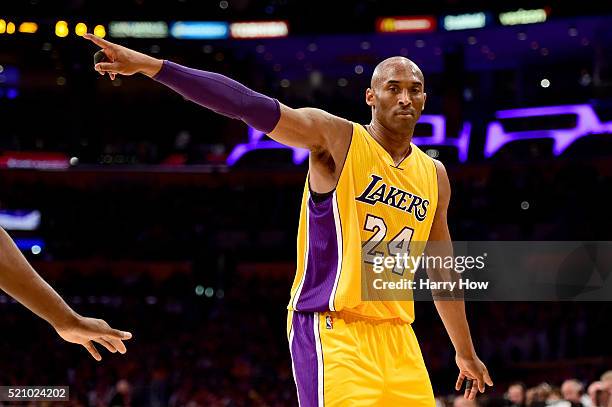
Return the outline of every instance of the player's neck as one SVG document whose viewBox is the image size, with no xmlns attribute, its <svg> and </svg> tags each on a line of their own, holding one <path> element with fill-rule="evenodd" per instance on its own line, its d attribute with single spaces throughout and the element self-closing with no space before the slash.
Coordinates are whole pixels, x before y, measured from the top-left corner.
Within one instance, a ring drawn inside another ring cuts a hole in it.
<svg viewBox="0 0 612 407">
<path fill-rule="evenodd" d="M 390 130 L 374 119 L 373 119 L 370 124 L 365 126 L 370 135 L 388 152 L 396 165 L 407 157 L 411 152 L 411 143 L 413 130 L 406 133 L 396 133 Z"/>
</svg>

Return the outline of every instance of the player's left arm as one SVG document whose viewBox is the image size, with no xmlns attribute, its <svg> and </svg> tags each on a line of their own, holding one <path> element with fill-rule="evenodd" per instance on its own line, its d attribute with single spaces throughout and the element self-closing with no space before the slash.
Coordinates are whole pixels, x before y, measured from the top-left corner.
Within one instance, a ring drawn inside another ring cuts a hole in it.
<svg viewBox="0 0 612 407">
<path fill-rule="evenodd" d="M 126 347 L 122 341 L 132 338 L 131 333 L 111 328 L 104 320 L 84 317 L 75 312 L 59 295 L 32 267 L 21 253 L 7 233 L 0 226 L 0 289 L 6 292 L 37 315 L 51 324 L 56 331 L 65 341 L 83 345 L 98 362 L 102 358 L 91 341 L 95 342 L 103 346 L 113 353 L 117 352 L 126 353 Z"/>
<path fill-rule="evenodd" d="M 456 362 L 459 369 L 459 373 L 456 385 L 456 390 L 460 390 L 465 379 L 472 380 L 476 384 L 470 389 L 465 391 L 465 397 L 472 400 L 476 397 L 477 391 L 484 392 L 486 384 L 492 387 L 493 383 L 486 367 L 477 355 L 472 341 L 465 311 L 465 305 L 463 299 L 439 299 L 434 301 L 435 305 L 456 352 Z M 431 230 L 427 252 L 428 256 L 452 256 L 453 251 L 447 219 L 447 214 L 451 193 L 450 183 L 446 170 L 441 162 L 435 160 L 438 183 L 438 203 Z M 454 278 L 454 275 L 450 275 L 446 278 Z M 454 274 L 452 270 L 447 271 Z"/>
</svg>

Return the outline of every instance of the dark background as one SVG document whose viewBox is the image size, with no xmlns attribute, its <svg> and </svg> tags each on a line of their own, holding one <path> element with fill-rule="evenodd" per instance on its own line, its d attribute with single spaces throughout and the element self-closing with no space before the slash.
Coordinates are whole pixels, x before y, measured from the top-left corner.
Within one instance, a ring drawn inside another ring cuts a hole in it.
<svg viewBox="0 0 612 407">
<path fill-rule="evenodd" d="M 74 405 L 99 406 L 126 404 L 116 387 L 123 380 L 130 384 L 130 405 L 281 406 L 297 404 L 285 332 L 285 309 L 295 265 L 295 240 L 306 165 L 293 165 L 290 150 L 264 150 L 248 153 L 232 168 L 224 164 L 235 144 L 247 142 L 247 126 L 194 105 L 142 75 L 111 80 L 92 71 L 93 45 L 71 33 L 66 39 L 53 35 L 55 20 L 103 25 L 112 20 L 288 20 L 290 37 L 264 40 L 117 40 L 122 44 L 162 58 L 227 75 L 292 107 L 315 106 L 364 124 L 371 118 L 363 99 L 373 67 L 386 56 L 405 55 L 418 63 L 426 76 L 427 113 L 445 116 L 448 139 L 456 137 L 466 120 L 472 124 L 468 160 L 461 163 L 454 147 L 422 146 L 446 164 L 453 190 L 448 222 L 455 240 L 610 240 L 612 192 L 612 139 L 607 132 L 580 138 L 559 156 L 553 155 L 551 138 L 511 142 L 488 159 L 483 154 L 488 126 L 500 109 L 581 104 L 591 105 L 601 122 L 612 122 L 612 8 L 604 2 L 565 3 L 440 1 L 405 4 L 388 1 L 321 2 L 230 0 L 224 10 L 217 1 L 2 1 L 0 19 L 39 22 L 37 34 L 0 34 L 0 155 L 51 153 L 78 158 L 78 163 L 62 170 L 0 169 L 0 210 L 37 209 L 43 218 L 38 231 L 8 231 L 16 239 L 38 237 L 46 243 L 40 255 L 24 250 L 37 269 L 80 313 L 97 316 L 134 333 L 125 356 L 106 354 L 98 365 L 80 349 L 61 342 L 50 329 L 4 295 L 0 295 L 0 385 L 70 385 Z M 521 380 L 532 386 L 544 381 L 558 387 L 563 380 L 576 377 L 587 385 L 612 366 L 609 335 L 611 303 L 468 303 L 468 316 L 477 350 L 489 368 L 495 382 L 491 398 L 501 398 L 509 382 Z M 483 29 L 422 34 L 375 34 L 376 17 L 486 11 L 493 12 L 545 6 L 550 12 L 547 23 L 502 28 L 495 22 Z M 437 396 L 452 396 L 456 373 L 452 347 L 432 304 L 418 302 L 415 326 Z M 507 131 L 574 128 L 575 115 L 501 121 Z M 417 135 L 428 136 L 432 130 L 424 125 L 417 127 Z M 551 86 L 539 86 L 545 77 Z"/>
</svg>

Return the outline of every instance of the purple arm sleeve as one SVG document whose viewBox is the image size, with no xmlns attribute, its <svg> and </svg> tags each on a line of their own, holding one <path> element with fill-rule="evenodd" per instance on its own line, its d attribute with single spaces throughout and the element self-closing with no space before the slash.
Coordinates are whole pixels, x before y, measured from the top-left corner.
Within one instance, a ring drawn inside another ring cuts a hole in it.
<svg viewBox="0 0 612 407">
<path fill-rule="evenodd" d="M 190 68 L 165 60 L 161 69 L 152 79 L 169 87 L 187 99 L 228 117 L 242 120 L 250 126 L 265 133 L 272 131 L 280 119 L 280 105 L 277 100 L 254 91 L 238 82 L 220 74 Z"/>
</svg>

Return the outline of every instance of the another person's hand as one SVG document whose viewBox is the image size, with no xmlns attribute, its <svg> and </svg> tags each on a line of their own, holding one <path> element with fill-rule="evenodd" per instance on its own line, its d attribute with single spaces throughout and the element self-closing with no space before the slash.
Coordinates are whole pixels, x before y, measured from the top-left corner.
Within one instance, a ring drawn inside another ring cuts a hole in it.
<svg viewBox="0 0 612 407">
<path fill-rule="evenodd" d="M 470 357 L 461 357 L 457 354 L 456 359 L 456 363 L 459 369 L 459 373 L 455 388 L 458 392 L 463 384 L 464 380 L 468 379 L 468 385 L 465 390 L 464 397 L 470 400 L 474 400 L 479 390 L 483 394 L 485 390 L 485 385 L 493 386 L 493 383 L 490 377 L 487 369 L 483 362 L 476 356 Z"/>
<path fill-rule="evenodd" d="M 91 355 L 98 361 L 102 359 L 100 354 L 92 342 L 98 343 L 103 346 L 112 353 L 116 353 L 118 351 L 123 354 L 127 351 L 123 341 L 132 338 L 132 333 L 111 328 L 104 320 L 84 317 L 77 315 L 66 322 L 54 327 L 60 337 L 68 342 L 83 345 Z"/>
<path fill-rule="evenodd" d="M 162 67 L 163 61 L 136 51 L 108 41 L 89 33 L 82 36 L 100 47 L 106 56 L 107 62 L 100 62 L 95 65 L 95 69 L 103 76 L 107 71 L 111 79 L 115 78 L 116 74 L 128 75 L 132 75 L 140 72 L 151 77 L 155 75 Z"/>
</svg>

